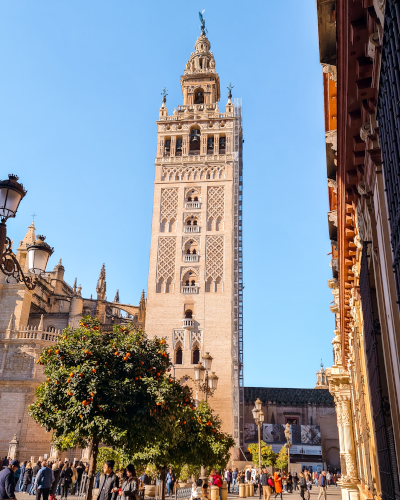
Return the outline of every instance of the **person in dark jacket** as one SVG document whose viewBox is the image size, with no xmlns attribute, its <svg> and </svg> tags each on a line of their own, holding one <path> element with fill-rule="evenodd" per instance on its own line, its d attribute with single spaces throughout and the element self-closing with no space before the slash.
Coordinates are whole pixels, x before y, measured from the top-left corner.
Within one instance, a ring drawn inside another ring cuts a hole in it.
<svg viewBox="0 0 400 500">
<path fill-rule="evenodd" d="M 36 500 L 41 500 L 42 495 L 44 500 L 48 500 L 50 490 L 52 483 L 54 480 L 54 476 L 51 469 L 49 468 L 46 460 L 42 461 L 42 466 L 38 473 L 36 477 L 35 484 Z"/>
<path fill-rule="evenodd" d="M 103 469 L 104 474 L 101 478 L 99 487 L 98 500 L 116 500 L 118 495 L 119 480 L 117 475 L 113 471 L 115 461 L 111 460 L 106 462 L 105 463 Z"/>
<path fill-rule="evenodd" d="M 300 495 L 303 500 L 304 500 L 305 496 L 304 496 L 306 488 L 306 480 L 303 473 L 301 471 L 299 474 L 299 479 Z"/>
<path fill-rule="evenodd" d="M 66 499 L 67 497 L 69 488 L 72 481 L 72 475 L 73 475 L 71 467 L 70 467 L 68 461 L 67 463 L 66 461 L 60 474 L 61 497 L 61 499 L 65 498 Z"/>
<path fill-rule="evenodd" d="M 61 471 L 61 470 L 57 463 L 54 463 L 52 467 L 53 477 L 54 475 L 54 480 L 51 486 L 50 491 L 50 496 L 54 495 L 55 496 L 58 484 L 60 479 Z"/>
<path fill-rule="evenodd" d="M 173 471 L 171 467 L 170 467 L 166 475 L 166 481 L 168 496 L 171 496 L 173 492 L 174 485 L 176 481 L 176 479 Z"/>
<path fill-rule="evenodd" d="M 0 499 L 5 499 L 3 500 L 9 499 L 16 500 L 15 493 L 15 479 L 14 474 L 17 470 L 19 466 L 19 462 L 16 460 L 11 460 L 10 464 L 0 472 Z"/>
<path fill-rule="evenodd" d="M 228 471 L 226 473 L 226 480 L 228 489 L 228 493 L 230 493 L 230 488 L 232 480 L 232 469 L 228 469 Z"/>
<path fill-rule="evenodd" d="M 130 463 L 126 468 L 126 479 L 123 481 L 118 494 L 121 500 L 136 500 L 136 496 L 139 490 L 139 481 L 136 476 L 136 472 L 134 466 Z"/>
<path fill-rule="evenodd" d="M 269 479 L 267 469 L 265 468 L 262 472 L 261 476 L 260 477 L 260 488 L 262 488 L 263 495 L 263 499 L 265 500 L 269 500 L 269 499 L 271 495 L 271 487 L 269 484 Z"/>
<path fill-rule="evenodd" d="M 293 493 L 293 478 L 290 472 L 289 471 L 287 478 L 287 488 L 289 493 Z"/>
<path fill-rule="evenodd" d="M 28 487 L 32 484 L 33 476 L 33 471 L 31 462 L 28 462 L 25 468 L 23 479 L 23 483 L 22 492 L 26 494 Z"/>
<path fill-rule="evenodd" d="M 35 494 L 34 488 L 36 480 L 36 477 L 38 473 L 41 468 L 41 463 L 39 460 L 36 465 L 33 468 L 33 476 L 32 485 L 29 491 L 30 496 L 31 495 Z"/>
</svg>

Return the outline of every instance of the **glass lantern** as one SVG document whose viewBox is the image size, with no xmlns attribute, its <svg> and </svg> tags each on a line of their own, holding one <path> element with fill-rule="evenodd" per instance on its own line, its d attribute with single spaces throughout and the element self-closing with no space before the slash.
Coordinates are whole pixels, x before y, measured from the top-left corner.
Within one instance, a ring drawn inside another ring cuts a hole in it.
<svg viewBox="0 0 400 500">
<path fill-rule="evenodd" d="M 7 180 L 0 181 L 0 218 L 6 220 L 10 217 L 15 217 L 17 211 L 21 200 L 25 196 L 27 192 L 24 188 L 23 185 L 17 182 L 19 178 L 13 174 L 9 174 L 9 179 Z"/>
<path fill-rule="evenodd" d="M 199 381 L 203 380 L 203 374 L 205 370 L 204 366 L 200 363 L 199 363 L 194 367 L 195 381 Z"/>
<path fill-rule="evenodd" d="M 207 352 L 206 353 L 202 358 L 204 368 L 208 371 L 211 370 L 212 362 L 213 359 L 211 355 Z"/>
<path fill-rule="evenodd" d="M 31 274 L 40 275 L 45 272 L 48 261 L 54 250 L 48 244 L 44 242 L 45 238 L 44 236 L 38 235 L 37 239 L 34 243 L 27 246 L 28 254 L 28 269 Z"/>
<path fill-rule="evenodd" d="M 208 379 L 209 390 L 215 390 L 217 389 L 218 381 L 218 375 L 217 377 L 213 371 L 209 376 Z"/>
</svg>

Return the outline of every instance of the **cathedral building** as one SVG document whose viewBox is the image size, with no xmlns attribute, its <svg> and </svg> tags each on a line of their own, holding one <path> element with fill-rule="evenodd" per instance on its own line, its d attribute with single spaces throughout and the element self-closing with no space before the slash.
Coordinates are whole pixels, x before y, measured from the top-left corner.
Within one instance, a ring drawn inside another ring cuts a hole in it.
<svg viewBox="0 0 400 500">
<path fill-rule="evenodd" d="M 331 263 L 332 275 L 327 284 L 333 293 L 334 333 L 333 341 L 334 365 L 326 371 L 329 389 L 334 398 L 339 435 L 342 499 L 400 499 L 399 471 L 400 459 L 400 336 L 399 298 L 400 294 L 400 224 L 399 160 L 400 156 L 399 75 L 400 4 L 398 0 L 317 0 L 320 61 L 323 67 L 327 182 L 329 209 L 327 218 L 332 258 Z"/>
<path fill-rule="evenodd" d="M 57 341 L 63 329 L 68 326 L 77 327 L 82 317 L 88 315 L 99 318 L 102 323 L 102 329 L 112 329 L 114 324 L 133 322 L 139 328 L 144 328 L 146 309 L 145 300 L 143 291 L 139 306 L 120 303 L 118 291 L 113 302 L 106 300 L 106 276 L 104 263 L 96 287 L 97 295 L 95 299 L 82 297 L 81 285 L 77 286 L 77 279 L 72 287 L 64 279 L 65 268 L 60 260 L 53 270 L 40 278 L 35 289 L 31 291 L 26 288 L 24 283 L 18 283 L 11 277 L 7 283 L 6 277 L 0 272 L 0 456 L 6 456 L 10 447 L 25 460 L 32 457 L 37 457 L 51 454 L 51 436 L 28 416 L 28 406 L 33 402 L 35 389 L 44 379 L 43 368 L 35 363 L 41 350 Z M 32 222 L 23 240 L 19 244 L 15 255 L 25 275 L 28 274 L 27 246 L 36 240 L 35 227 Z M 71 450 L 68 458 L 81 458 L 83 452 Z M 122 317 L 121 311 L 126 312 L 126 317 Z"/>
<path fill-rule="evenodd" d="M 219 110 L 220 82 L 213 54 L 203 22 L 201 34 L 197 40 L 180 80 L 184 102 L 168 114 L 165 93 L 157 122 L 157 149 L 155 163 L 154 197 L 146 322 L 146 331 L 151 336 L 166 336 L 172 352 L 175 376 L 183 382 L 194 387 L 196 397 L 199 401 L 205 397 L 193 384 L 194 368 L 207 352 L 213 357 L 212 370 L 219 379 L 217 390 L 209 402 L 222 419 L 224 431 L 231 433 L 236 441 L 236 458 L 243 443 L 242 282 L 242 122 L 241 99 L 232 100 L 230 85 L 225 109 Z"/>
</svg>

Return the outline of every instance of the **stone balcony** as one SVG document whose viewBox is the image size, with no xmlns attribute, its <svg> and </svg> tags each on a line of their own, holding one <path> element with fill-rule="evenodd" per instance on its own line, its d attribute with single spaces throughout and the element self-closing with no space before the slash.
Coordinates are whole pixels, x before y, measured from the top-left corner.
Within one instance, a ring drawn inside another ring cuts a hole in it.
<svg viewBox="0 0 400 500">
<path fill-rule="evenodd" d="M 184 254 L 183 258 L 184 262 L 198 262 L 199 260 L 199 255 L 197 254 Z"/>
<path fill-rule="evenodd" d="M 185 209 L 200 209 L 201 207 L 201 202 L 199 201 L 187 201 L 189 202 L 185 202 Z"/>
<path fill-rule="evenodd" d="M 196 225 L 185 225 L 184 228 L 184 232 L 187 233 L 199 233 L 200 231 L 200 226 Z"/>
<path fill-rule="evenodd" d="M 185 294 L 198 294 L 199 292 L 199 287 L 197 286 L 182 286 L 182 293 Z"/>
<path fill-rule="evenodd" d="M 191 318 L 186 318 L 182 319 L 182 328 L 187 329 L 192 329 L 194 326 L 194 320 Z"/>
</svg>

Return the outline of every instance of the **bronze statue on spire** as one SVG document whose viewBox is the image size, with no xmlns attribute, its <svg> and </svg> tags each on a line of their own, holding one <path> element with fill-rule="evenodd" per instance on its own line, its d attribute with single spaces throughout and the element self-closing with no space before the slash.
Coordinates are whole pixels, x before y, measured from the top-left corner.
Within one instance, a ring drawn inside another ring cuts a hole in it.
<svg viewBox="0 0 400 500">
<path fill-rule="evenodd" d="M 204 9 L 202 12 L 199 12 L 199 16 L 201 23 L 200 30 L 201 28 L 201 35 L 203 35 L 205 36 L 207 32 L 207 30 L 205 26 L 205 19 L 203 15 L 205 11 Z"/>
</svg>

